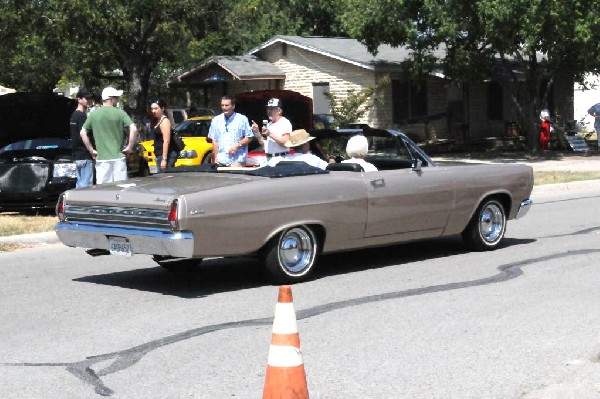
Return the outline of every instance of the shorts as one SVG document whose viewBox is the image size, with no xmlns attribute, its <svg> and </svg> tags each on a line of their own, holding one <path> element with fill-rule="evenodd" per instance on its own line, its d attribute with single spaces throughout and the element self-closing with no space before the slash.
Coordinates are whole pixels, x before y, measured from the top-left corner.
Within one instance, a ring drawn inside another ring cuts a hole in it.
<svg viewBox="0 0 600 399">
<path fill-rule="evenodd" d="M 128 180 L 127 165 L 125 158 L 120 159 L 106 160 L 96 160 L 96 164 L 95 168 L 96 172 L 96 184 L 101 184 Z"/>
</svg>

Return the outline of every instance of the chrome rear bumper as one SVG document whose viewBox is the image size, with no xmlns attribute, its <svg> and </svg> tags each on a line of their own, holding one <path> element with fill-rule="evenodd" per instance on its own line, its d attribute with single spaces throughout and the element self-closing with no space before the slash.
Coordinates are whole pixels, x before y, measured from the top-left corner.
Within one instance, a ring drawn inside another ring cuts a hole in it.
<svg viewBox="0 0 600 399">
<path fill-rule="evenodd" d="M 193 256 L 194 242 L 194 236 L 192 232 L 174 232 L 167 229 L 144 228 L 114 225 L 110 226 L 79 222 L 80 223 L 60 222 L 55 227 L 56 233 L 60 241 L 66 246 L 109 250 L 109 237 L 122 237 L 128 239 L 133 254 L 164 255 L 168 256 L 188 258 Z"/>
<path fill-rule="evenodd" d="M 516 214 L 515 219 L 518 219 L 524 216 L 528 213 L 530 209 L 533 204 L 533 200 L 527 199 L 522 201 Z"/>
</svg>

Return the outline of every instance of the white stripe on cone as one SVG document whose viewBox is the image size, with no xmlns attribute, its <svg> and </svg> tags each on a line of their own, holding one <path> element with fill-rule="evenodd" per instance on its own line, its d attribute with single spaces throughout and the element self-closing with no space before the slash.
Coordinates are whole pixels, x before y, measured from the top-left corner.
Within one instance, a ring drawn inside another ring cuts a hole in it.
<svg viewBox="0 0 600 399">
<path fill-rule="evenodd" d="M 303 365 L 302 353 L 300 349 L 293 346 L 279 346 L 271 345 L 269 350 L 268 361 L 268 366 L 279 367 L 294 367 Z"/>
<path fill-rule="evenodd" d="M 272 332 L 278 334 L 293 334 L 298 332 L 295 311 L 293 303 L 277 303 L 275 307 L 275 314 Z"/>
</svg>

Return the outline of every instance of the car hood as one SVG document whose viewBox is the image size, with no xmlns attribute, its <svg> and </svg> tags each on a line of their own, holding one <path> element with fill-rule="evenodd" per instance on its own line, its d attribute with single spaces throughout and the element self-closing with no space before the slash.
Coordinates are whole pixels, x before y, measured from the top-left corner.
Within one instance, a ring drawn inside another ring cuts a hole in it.
<svg viewBox="0 0 600 399">
<path fill-rule="evenodd" d="M 69 125 L 70 116 L 77 106 L 76 100 L 50 93 L 11 93 L 0 96 L 0 144 L 0 148 L 10 143 L 23 140 L 58 137 L 63 138 L 70 138 Z"/>
</svg>

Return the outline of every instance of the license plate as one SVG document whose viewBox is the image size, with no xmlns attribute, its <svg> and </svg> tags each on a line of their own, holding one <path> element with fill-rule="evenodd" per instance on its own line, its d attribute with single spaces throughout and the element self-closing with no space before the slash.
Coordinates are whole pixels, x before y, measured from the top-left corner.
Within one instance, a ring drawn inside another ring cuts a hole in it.
<svg viewBox="0 0 600 399">
<path fill-rule="evenodd" d="M 155 165 L 151 165 L 150 167 L 149 165 L 149 170 L 150 174 L 156 174 L 158 170 L 157 166 Z"/>
<path fill-rule="evenodd" d="M 112 255 L 118 255 L 122 256 L 131 257 L 132 255 L 131 247 L 130 243 L 126 238 L 118 237 L 109 237 L 109 250 Z"/>
</svg>

